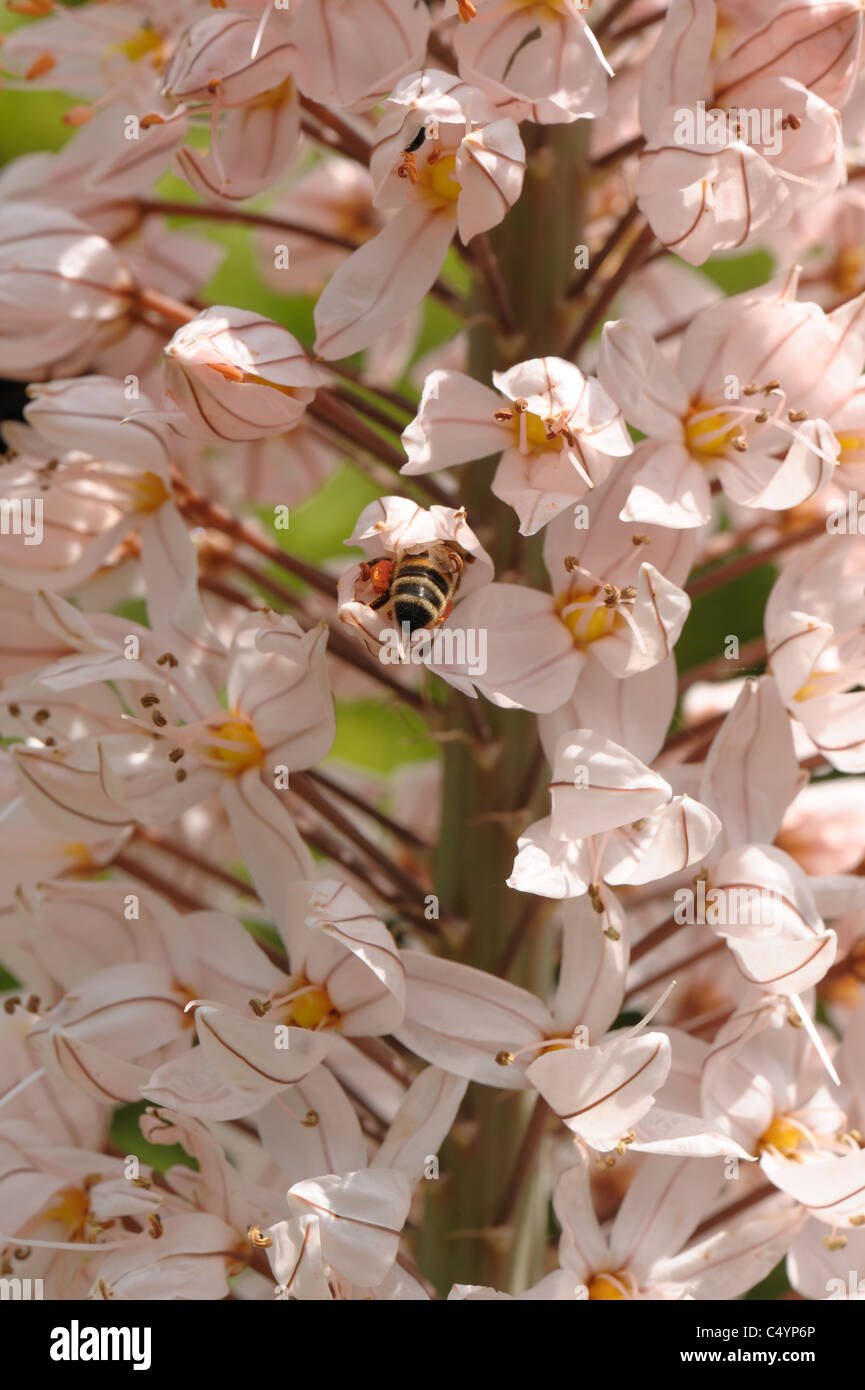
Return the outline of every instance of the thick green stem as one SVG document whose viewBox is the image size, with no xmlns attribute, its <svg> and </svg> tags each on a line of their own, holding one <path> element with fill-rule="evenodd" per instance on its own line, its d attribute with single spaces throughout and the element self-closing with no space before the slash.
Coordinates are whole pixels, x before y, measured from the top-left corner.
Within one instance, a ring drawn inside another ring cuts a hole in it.
<svg viewBox="0 0 865 1390">
<path fill-rule="evenodd" d="M 547 1114 L 531 1094 L 471 1084 L 462 1112 L 465 1120 L 443 1150 L 439 1182 L 430 1183 L 418 1249 L 420 1267 L 444 1294 L 453 1283 L 475 1283 L 517 1293 L 544 1273 L 549 1197 L 542 1180 Z M 444 797 L 436 885 L 443 907 L 471 923 L 470 939 L 453 956 L 480 969 L 494 971 L 528 903 L 524 895 L 507 888 L 518 833 L 545 808 L 544 778 L 533 775 L 539 765 L 537 719 L 533 714 L 486 705 L 483 711 L 495 738 L 483 747 L 473 738 L 459 698 L 450 697 L 449 726 L 465 733 L 444 745 Z M 498 322 L 489 273 L 478 277 L 470 342 L 470 372 L 487 384 L 492 371 L 532 357 L 559 354 L 568 334 L 566 287 L 573 277 L 574 249 L 581 237 L 585 174 L 585 138 L 581 123 L 565 127 L 522 127 L 529 158 L 524 196 L 489 239 L 515 319 L 515 332 Z M 461 494 L 470 522 L 496 561 L 497 578 L 544 584 L 539 539 L 520 541 L 513 511 L 494 497 L 489 488 L 496 460 L 481 460 L 465 469 Z M 509 979 L 547 999 L 554 981 L 555 942 L 547 911 L 534 916 L 510 967 Z"/>
</svg>

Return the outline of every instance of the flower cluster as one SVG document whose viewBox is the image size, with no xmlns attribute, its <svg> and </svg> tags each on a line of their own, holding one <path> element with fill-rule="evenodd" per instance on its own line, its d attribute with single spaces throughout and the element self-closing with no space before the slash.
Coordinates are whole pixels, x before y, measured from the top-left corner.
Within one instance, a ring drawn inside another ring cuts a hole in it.
<svg viewBox="0 0 865 1390">
<path fill-rule="evenodd" d="M 861 0 L 424 0 L 84 0 L 10 3 L 0 69 L 23 118 L 63 94 L 61 148 L 16 155 L 0 167 L 0 783 L 0 1278 L 42 1281 L 49 1299 L 734 1300 L 768 1278 L 806 1299 L 865 1297 L 865 487 L 865 15 Z"/>
</svg>

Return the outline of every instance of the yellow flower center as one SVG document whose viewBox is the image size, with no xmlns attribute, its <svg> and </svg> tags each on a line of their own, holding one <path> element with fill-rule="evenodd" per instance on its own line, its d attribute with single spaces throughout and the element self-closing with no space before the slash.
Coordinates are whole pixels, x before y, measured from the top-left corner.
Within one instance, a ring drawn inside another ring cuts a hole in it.
<svg viewBox="0 0 865 1390">
<path fill-rule="evenodd" d="M 588 1286 L 589 1301 L 623 1301 L 630 1295 L 623 1290 L 630 1289 L 630 1282 L 627 1276 L 620 1273 L 615 1274 L 601 1273 L 593 1277 Z"/>
<path fill-rule="evenodd" d="M 301 1028 L 315 1029 L 321 1026 L 330 1016 L 336 1012 L 326 989 L 320 986 L 313 986 L 299 995 L 285 1006 L 286 1020 Z"/>
<path fill-rule="evenodd" d="M 162 41 L 160 34 L 152 25 L 144 24 L 126 41 L 114 44 L 109 49 L 109 53 L 119 53 L 128 58 L 130 62 L 136 62 L 161 49 Z"/>
<path fill-rule="evenodd" d="M 553 451 L 562 451 L 563 441 L 561 434 L 548 437 L 547 425 L 538 415 L 528 412 L 519 413 L 515 411 L 511 426 L 516 442 L 519 446 L 521 439 L 521 419 L 525 420 L 525 432 L 526 444 L 532 452 L 541 453 Z"/>
<path fill-rule="evenodd" d="M 841 464 L 862 460 L 850 460 L 843 457 L 845 453 L 851 454 L 856 453 L 860 453 L 865 447 L 865 437 L 859 435 L 855 435 L 840 433 L 836 433 L 836 438 L 840 446 L 841 456 L 838 461 Z"/>
<path fill-rule="evenodd" d="M 691 453 L 701 462 L 705 462 L 724 454 L 732 436 L 738 432 L 726 413 L 722 411 L 705 412 L 713 408 L 696 404 L 692 408 L 685 422 L 685 442 Z"/>
<path fill-rule="evenodd" d="M 149 470 L 139 474 L 115 472 L 100 470 L 98 476 L 99 482 L 107 484 L 128 499 L 128 506 L 130 511 L 147 514 L 155 512 L 166 502 L 171 500 L 171 494 L 162 479 L 156 474 Z"/>
<path fill-rule="evenodd" d="M 775 1117 L 758 1142 L 758 1150 L 771 1147 L 786 1156 L 796 1151 L 803 1142 L 804 1136 L 801 1128 L 783 1115 Z"/>
<path fill-rule="evenodd" d="M 576 646 L 583 648 L 613 631 L 617 621 L 617 615 L 613 609 L 601 604 L 589 610 L 589 605 L 593 603 L 599 591 L 595 590 L 590 592 L 571 592 L 556 600 L 556 609 L 561 620 L 570 632 Z"/>
<path fill-rule="evenodd" d="M 211 727 L 211 731 L 217 738 L 229 741 L 238 746 L 229 748 L 219 744 L 205 744 L 203 750 L 205 754 L 223 763 L 233 772 L 238 774 L 246 769 L 260 764 L 264 756 L 264 750 L 250 722 L 242 717 L 235 717 Z"/>
<path fill-rule="evenodd" d="M 44 1211 L 41 1219 L 46 1222 L 57 1221 L 62 1223 L 73 1240 L 83 1235 L 90 1209 L 88 1194 L 81 1188 L 69 1186 L 60 1193 L 52 1206 Z"/>
<path fill-rule="evenodd" d="M 851 297 L 861 285 L 865 270 L 865 250 L 858 246 L 841 247 L 830 271 L 833 283 L 841 293 Z"/>
<path fill-rule="evenodd" d="M 419 182 L 431 196 L 443 203 L 451 203 L 457 200 L 461 191 L 461 186 L 454 176 L 456 157 L 455 152 L 427 161 L 420 172 Z"/>
</svg>

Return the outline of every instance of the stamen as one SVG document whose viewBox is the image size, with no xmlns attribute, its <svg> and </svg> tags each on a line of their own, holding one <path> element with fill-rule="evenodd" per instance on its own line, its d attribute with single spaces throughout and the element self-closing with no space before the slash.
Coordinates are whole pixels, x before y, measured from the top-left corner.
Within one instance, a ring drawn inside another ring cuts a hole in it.
<svg viewBox="0 0 865 1390">
<path fill-rule="evenodd" d="M 673 979 L 652 1008 L 639 1022 L 623 1032 L 616 1031 L 611 1040 L 620 1041 L 633 1036 L 644 1028 L 658 1012 L 662 1007 L 678 983 L 677 980 Z"/>
<path fill-rule="evenodd" d="M 43 1067 L 35 1071 L 11 1088 L 0 1100 L 0 1108 L 6 1104 L 28 1087 L 35 1082 L 41 1079 L 45 1074 L 45 1068 Z"/>
</svg>

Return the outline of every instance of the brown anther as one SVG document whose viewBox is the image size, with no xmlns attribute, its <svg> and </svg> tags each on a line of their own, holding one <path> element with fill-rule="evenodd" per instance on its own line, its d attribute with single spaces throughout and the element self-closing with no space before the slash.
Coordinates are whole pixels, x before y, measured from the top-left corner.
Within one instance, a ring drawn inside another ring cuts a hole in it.
<svg viewBox="0 0 865 1390">
<path fill-rule="evenodd" d="M 32 1014 L 36 1014 L 39 1012 L 41 1004 L 40 998 L 35 994 L 31 994 L 24 1005 L 26 1011 Z"/>
<path fill-rule="evenodd" d="M 163 1222 L 158 1212 L 154 1212 L 149 1215 L 149 1229 L 148 1234 L 154 1239 L 161 1238 L 164 1232 Z"/>
<path fill-rule="evenodd" d="M 795 1028 L 802 1028 L 802 1021 L 798 1014 L 792 1007 L 787 1014 L 787 1021 L 789 1025 Z"/>
<path fill-rule="evenodd" d="M 603 601 L 606 608 L 614 608 L 620 600 L 621 596 L 621 592 L 615 585 L 604 585 L 604 590 L 605 596 Z"/>
<path fill-rule="evenodd" d="M 162 728 L 166 726 L 168 722 L 167 717 L 158 710 L 154 710 L 152 714 L 152 721 L 155 726 L 159 728 Z"/>
<path fill-rule="evenodd" d="M 493 418 L 500 423 L 505 423 L 510 422 L 513 418 L 513 411 L 505 409 L 501 409 L 494 412 Z"/>
<path fill-rule="evenodd" d="M 865 1214 L 859 1213 L 849 1218 L 849 1225 L 856 1228 L 865 1225 Z"/>
<path fill-rule="evenodd" d="M 184 749 L 177 747 L 179 748 L 172 749 L 169 754 L 169 759 L 173 764 L 178 762 L 184 757 Z"/>
<path fill-rule="evenodd" d="M 160 703 L 160 698 L 156 693 L 148 693 L 140 698 L 140 704 L 145 708 L 149 708 Z"/>
<path fill-rule="evenodd" d="M 797 423 L 808 419 L 808 411 L 805 409 L 800 409 L 796 410 L 789 410 L 787 418 L 792 423 Z"/>
<path fill-rule="evenodd" d="M 14 1258 L 19 1261 L 24 1261 L 32 1254 L 32 1248 L 25 1245 L 23 1245 L 16 1248 L 13 1252 Z"/>
<path fill-rule="evenodd" d="M 564 568 L 570 573 L 580 568 L 580 562 L 578 557 L 574 556 L 566 556 L 564 560 Z"/>
<path fill-rule="evenodd" d="M 263 1017 L 269 1011 L 272 1006 L 269 1001 L 265 1001 L 255 998 L 251 998 L 248 1002 L 250 1008 L 257 1017 Z"/>
<path fill-rule="evenodd" d="M 165 118 L 158 113 L 153 112 L 146 114 L 139 119 L 139 128 L 145 130 L 157 125 L 165 124 Z"/>
<path fill-rule="evenodd" d="M 794 131 L 800 129 L 802 123 L 800 118 L 791 112 L 783 118 L 781 125 L 783 129 L 789 128 Z"/>
<path fill-rule="evenodd" d="M 631 539 L 634 546 L 648 545 L 650 542 L 650 536 L 643 534 L 634 534 Z"/>
<path fill-rule="evenodd" d="M 854 1140 L 857 1144 L 861 1146 L 863 1142 L 862 1135 L 857 1129 L 852 1129 L 848 1131 L 848 1136 Z"/>
<path fill-rule="evenodd" d="M 45 747 L 52 747 L 56 746 L 56 739 L 51 736 L 44 738 L 43 743 Z"/>
<path fill-rule="evenodd" d="M 319 1123 L 319 1116 L 317 1112 L 313 1110 L 308 1110 L 301 1122 L 302 1125 L 306 1127 L 316 1127 Z"/>
<path fill-rule="evenodd" d="M 408 151 L 403 154 L 403 160 L 398 167 L 396 172 L 399 177 L 404 179 L 408 178 L 413 185 L 417 183 L 419 177 L 416 165 L 416 159 L 413 152 Z"/>
<path fill-rule="evenodd" d="M 639 832 L 644 828 L 647 822 L 647 818 L 640 818 L 632 823 L 632 830 Z"/>
<path fill-rule="evenodd" d="M 248 1228 L 247 1238 L 250 1243 L 257 1248 L 265 1249 L 271 1247 L 273 1243 L 272 1239 L 268 1236 L 263 1235 L 259 1227 L 252 1226 Z"/>
<path fill-rule="evenodd" d="M 764 385 L 762 389 L 764 394 L 768 395 L 769 394 L 780 389 L 781 384 L 780 379 L 772 379 Z"/>
<path fill-rule="evenodd" d="M 603 930 L 603 935 L 612 941 L 617 941 L 621 938 L 621 933 L 611 925 L 609 925 Z"/>
<path fill-rule="evenodd" d="M 731 438 L 731 444 L 734 449 L 741 453 L 747 452 L 748 448 L 747 437 L 741 434 Z"/>
<path fill-rule="evenodd" d="M 747 397 L 759 394 L 762 388 L 760 387 L 759 383 L 753 381 L 743 388 L 742 394 Z"/>
<path fill-rule="evenodd" d="M 174 775 L 174 780 L 177 782 L 182 782 L 186 780 L 187 774 L 183 768 L 176 768 Z"/>
<path fill-rule="evenodd" d="M 828 1234 L 823 1237 L 823 1242 L 824 1246 L 827 1250 L 832 1252 L 844 1249 L 847 1244 L 847 1236 L 840 1234 Z"/>
<path fill-rule="evenodd" d="M 14 718 L 19 717 L 21 712 L 19 704 L 13 702 L 7 706 L 7 710 L 10 716 Z"/>
<path fill-rule="evenodd" d="M 8 996 L 3 1002 L 4 1011 L 8 1014 L 13 1014 L 16 1007 L 22 1003 L 20 996 Z"/>
<path fill-rule="evenodd" d="M 32 717 L 35 724 L 40 725 L 46 722 L 50 717 L 50 711 L 46 708 L 41 708 L 34 712 Z"/>
<path fill-rule="evenodd" d="M 636 598 L 637 591 L 636 587 L 632 585 L 627 585 L 621 591 L 621 597 L 625 600 L 631 600 Z"/>
<path fill-rule="evenodd" d="M 495 1060 L 497 1064 L 504 1067 L 512 1065 L 515 1059 L 513 1053 L 506 1050 L 501 1050 L 496 1056 Z"/>
<path fill-rule="evenodd" d="M 514 402 L 514 408 L 519 414 L 526 412 L 528 409 L 528 401 L 524 398 L 517 398 Z"/>
<path fill-rule="evenodd" d="M 179 664 L 178 660 L 174 654 L 170 652 L 166 652 L 156 659 L 156 664 L 161 666 L 163 665 L 167 665 L 171 668 L 176 668 Z"/>
<path fill-rule="evenodd" d="M 766 408 L 762 408 L 755 417 L 755 422 L 759 424 L 765 423 L 769 418 L 769 413 Z"/>
</svg>

